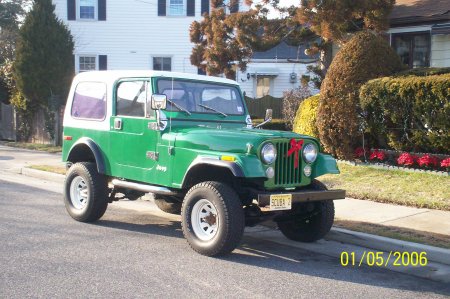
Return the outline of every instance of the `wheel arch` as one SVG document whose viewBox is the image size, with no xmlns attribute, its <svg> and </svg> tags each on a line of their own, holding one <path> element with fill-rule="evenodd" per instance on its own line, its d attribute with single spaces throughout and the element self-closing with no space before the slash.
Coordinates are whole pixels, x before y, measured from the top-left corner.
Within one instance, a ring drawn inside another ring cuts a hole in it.
<svg viewBox="0 0 450 299">
<path fill-rule="evenodd" d="M 103 156 L 99 147 L 92 139 L 86 137 L 82 137 L 72 146 L 69 152 L 67 159 L 68 162 L 76 163 L 77 162 L 92 162 L 96 163 L 98 173 L 104 174 L 106 170 L 105 167 L 105 162 Z"/>
<path fill-rule="evenodd" d="M 187 189 L 198 183 L 202 181 L 224 181 L 232 184 L 235 178 L 245 177 L 244 173 L 240 166 L 233 162 L 223 161 L 218 159 L 203 157 L 197 157 L 191 164 L 188 169 L 183 179 L 182 186 L 183 189 Z"/>
</svg>

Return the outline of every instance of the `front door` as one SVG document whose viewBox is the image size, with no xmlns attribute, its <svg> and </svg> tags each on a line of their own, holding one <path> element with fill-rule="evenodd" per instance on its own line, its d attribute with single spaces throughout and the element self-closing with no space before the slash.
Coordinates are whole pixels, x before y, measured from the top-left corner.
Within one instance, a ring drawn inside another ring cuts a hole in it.
<svg viewBox="0 0 450 299">
<path fill-rule="evenodd" d="M 156 148 L 160 132 L 156 130 L 152 130 L 148 123 L 155 122 L 155 118 L 154 113 L 147 104 L 151 98 L 151 85 L 149 79 L 139 79 L 134 78 L 122 80 L 116 83 L 114 90 L 114 110 L 110 122 L 110 147 L 111 157 L 110 162 L 113 175 L 127 179 L 152 183 L 154 180 L 154 171 L 156 166 L 157 158 Z"/>
</svg>

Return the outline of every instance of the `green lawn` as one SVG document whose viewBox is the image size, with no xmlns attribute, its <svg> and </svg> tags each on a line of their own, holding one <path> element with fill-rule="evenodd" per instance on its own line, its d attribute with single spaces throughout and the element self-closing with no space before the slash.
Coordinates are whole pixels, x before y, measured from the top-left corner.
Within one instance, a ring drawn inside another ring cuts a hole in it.
<svg viewBox="0 0 450 299">
<path fill-rule="evenodd" d="M 337 175 L 325 175 L 317 178 L 331 188 L 346 189 L 348 197 L 359 199 L 367 199 L 379 202 L 391 203 L 416 207 L 446 210 L 450 211 L 450 177 L 437 175 L 426 173 L 414 173 L 397 170 L 388 170 L 378 169 L 362 166 L 353 166 L 343 163 L 338 163 L 341 174 Z"/>
<path fill-rule="evenodd" d="M 62 148 L 59 146 L 55 146 L 48 144 L 27 143 L 22 142 L 5 142 L 4 145 L 14 147 L 27 149 L 34 150 L 47 151 L 45 152 L 54 153 L 61 152 Z"/>
</svg>

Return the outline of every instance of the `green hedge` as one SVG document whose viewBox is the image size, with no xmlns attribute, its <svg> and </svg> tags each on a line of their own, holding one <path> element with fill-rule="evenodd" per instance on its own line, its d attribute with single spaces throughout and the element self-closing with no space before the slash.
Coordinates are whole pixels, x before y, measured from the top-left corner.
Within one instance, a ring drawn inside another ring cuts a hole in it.
<svg viewBox="0 0 450 299">
<path fill-rule="evenodd" d="M 301 103 L 297 111 L 296 116 L 294 122 L 293 131 L 297 133 L 312 136 L 318 138 L 318 130 L 316 125 L 317 111 L 320 97 L 319 93 L 318 95 L 313 96 L 306 99 Z"/>
<path fill-rule="evenodd" d="M 272 119 L 272 121 L 262 126 L 262 129 L 271 130 L 277 130 L 286 131 L 288 130 L 287 127 L 286 121 L 282 119 Z M 263 119 L 252 119 L 252 121 L 253 125 L 257 125 L 263 122 L 265 120 Z"/>
<path fill-rule="evenodd" d="M 445 67 L 447 68 L 416 68 L 410 69 L 397 73 L 391 77 L 396 77 L 415 76 L 420 76 L 418 77 L 424 76 L 428 76 L 445 74 L 449 74 L 450 72 L 450 67 Z"/>
<path fill-rule="evenodd" d="M 440 153 L 450 153 L 450 74 L 428 76 L 388 77 L 372 80 L 363 85 L 360 90 L 360 100 L 366 122 L 366 131 L 382 148 L 384 143 L 397 150 Z"/>
</svg>

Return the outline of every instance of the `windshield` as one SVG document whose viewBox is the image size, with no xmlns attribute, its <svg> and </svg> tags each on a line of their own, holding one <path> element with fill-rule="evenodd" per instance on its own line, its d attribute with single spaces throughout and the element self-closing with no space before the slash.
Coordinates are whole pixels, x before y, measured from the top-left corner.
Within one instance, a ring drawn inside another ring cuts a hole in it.
<svg viewBox="0 0 450 299">
<path fill-rule="evenodd" d="M 158 79 L 157 84 L 157 93 L 166 95 L 168 99 L 167 111 L 187 111 L 197 113 L 202 113 L 215 114 L 224 116 L 233 115 L 244 115 L 244 107 L 239 89 L 235 86 L 228 85 L 224 85 L 217 83 L 211 83 L 174 79 Z"/>
</svg>

